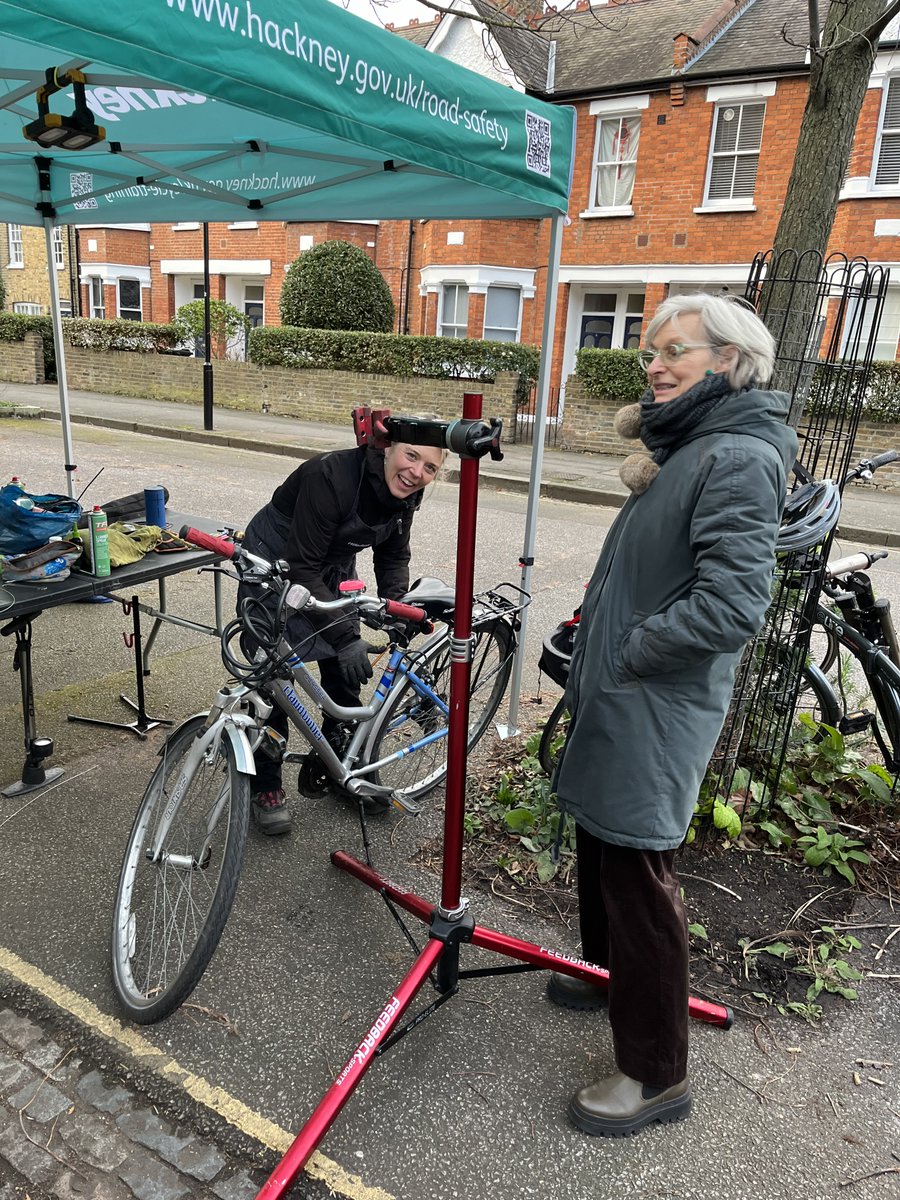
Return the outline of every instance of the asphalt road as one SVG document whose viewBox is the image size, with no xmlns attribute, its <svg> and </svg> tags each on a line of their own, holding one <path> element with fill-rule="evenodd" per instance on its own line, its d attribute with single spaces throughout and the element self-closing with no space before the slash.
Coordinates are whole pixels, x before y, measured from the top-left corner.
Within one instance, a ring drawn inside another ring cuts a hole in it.
<svg viewBox="0 0 900 1200">
<path fill-rule="evenodd" d="M 841 1196 L 840 1180 L 883 1167 L 896 1138 L 897 1087 L 853 1086 L 854 1061 L 896 1058 L 897 999 L 887 985 L 867 984 L 867 1003 L 847 1007 L 816 1032 L 792 1025 L 780 1041 L 759 1044 L 748 1021 L 730 1031 L 694 1026 L 691 1064 L 697 1099 L 692 1121 L 621 1143 L 587 1139 L 569 1128 L 564 1107 L 574 1088 L 613 1069 L 603 1019 L 555 1010 L 544 1001 L 542 976 L 524 975 L 466 984 L 460 995 L 372 1068 L 323 1143 L 323 1152 L 382 1192 L 409 1200 L 648 1197 L 682 1200 Z M 215 958 L 187 1008 L 144 1032 L 149 1042 L 285 1128 L 297 1130 L 338 1073 L 410 964 L 409 949 L 376 896 L 332 868 L 328 855 L 335 846 L 358 852 L 358 824 L 353 813 L 330 798 L 303 802 L 292 796 L 298 827 L 289 838 L 269 842 L 252 835 L 234 912 Z M 0 801 L 0 894 L 4 903 L 3 941 L 8 949 L 115 1016 L 107 949 L 113 895 L 125 838 L 160 741 L 159 731 L 143 745 L 130 735 L 66 723 L 67 710 L 110 715 L 129 680 L 130 660 L 119 634 L 127 626 L 117 605 L 98 605 L 48 612 L 34 625 L 39 727 L 57 739 L 56 762 L 68 768 L 61 785 L 33 800 Z M 172 506 L 241 525 L 287 473 L 283 459 L 94 429 L 78 430 L 79 486 L 105 468 L 85 498 L 105 500 L 150 484 L 166 484 Z M 530 657 L 523 690 L 534 691 L 539 638 L 578 602 L 612 512 L 545 501 L 538 529 Z M 215 641 L 200 634 L 166 628 L 148 684 L 148 709 L 177 719 L 204 707 L 222 674 Z M 440 889 L 419 848 L 440 831 L 440 792 L 419 817 L 372 822 L 373 854 L 384 874 L 431 899 Z M 523 497 L 484 492 L 481 497 L 476 579 L 479 587 L 517 578 L 525 509 Z M 0 459 L 32 489 L 58 489 L 59 431 L 53 424 L 0 423 Z M 457 488 L 443 483 L 429 497 L 414 528 L 414 571 L 453 578 Z M 549 926 L 480 892 L 472 898 L 478 923 L 574 953 L 578 933 Z M 21 757 L 17 679 L 10 670 L 11 645 L 0 641 L 0 740 L 4 783 L 16 778 Z M 209 616 L 212 589 L 208 579 L 181 577 L 170 588 L 171 605 Z M 875 1177 L 854 1187 L 856 1200 L 886 1196 L 884 1179 Z M 465 966 L 497 965 L 497 960 L 472 950 Z M 897 584 L 890 559 L 881 577 Z"/>
</svg>

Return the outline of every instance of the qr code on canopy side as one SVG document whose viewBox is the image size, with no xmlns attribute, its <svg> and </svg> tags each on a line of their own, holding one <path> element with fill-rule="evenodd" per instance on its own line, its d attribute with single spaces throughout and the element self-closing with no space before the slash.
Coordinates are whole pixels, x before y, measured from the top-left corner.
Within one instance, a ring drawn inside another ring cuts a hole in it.
<svg viewBox="0 0 900 1200">
<path fill-rule="evenodd" d="M 92 172 L 70 172 L 70 189 L 72 198 L 81 195 L 86 195 L 94 191 L 94 181 Z M 83 201 L 76 201 L 73 207 L 77 210 L 97 209 L 98 205 L 97 197 L 90 197 Z"/>
<path fill-rule="evenodd" d="M 551 142 L 551 126 L 549 121 L 545 118 L 526 110 L 525 120 L 527 136 L 526 159 L 526 165 L 529 170 L 544 176 L 549 176 L 551 172 L 550 160 Z"/>
</svg>

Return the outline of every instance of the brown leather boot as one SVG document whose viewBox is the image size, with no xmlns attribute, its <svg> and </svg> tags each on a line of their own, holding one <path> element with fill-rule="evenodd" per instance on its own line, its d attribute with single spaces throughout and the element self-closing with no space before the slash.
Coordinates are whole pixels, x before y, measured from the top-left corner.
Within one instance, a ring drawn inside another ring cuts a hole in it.
<svg viewBox="0 0 900 1200">
<path fill-rule="evenodd" d="M 547 982 L 547 996 L 555 1005 L 581 1011 L 594 1011 L 607 1008 L 607 995 L 605 989 L 591 982 L 557 972 L 552 972 Z"/>
<path fill-rule="evenodd" d="M 620 1072 L 610 1077 L 576 1091 L 570 1103 L 569 1116 L 577 1127 L 590 1135 L 618 1137 L 629 1136 L 656 1122 L 666 1124 L 688 1117 L 693 1102 L 688 1077 L 679 1083 L 663 1090 L 643 1084 Z"/>
</svg>

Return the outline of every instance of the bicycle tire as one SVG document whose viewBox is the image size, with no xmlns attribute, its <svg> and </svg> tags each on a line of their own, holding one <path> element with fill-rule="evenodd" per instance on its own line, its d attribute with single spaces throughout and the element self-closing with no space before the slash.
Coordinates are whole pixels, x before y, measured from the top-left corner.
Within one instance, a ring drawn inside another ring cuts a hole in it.
<svg viewBox="0 0 900 1200">
<path fill-rule="evenodd" d="M 539 745 L 537 756 L 543 771 L 551 778 L 558 762 L 560 745 L 558 739 L 567 736 L 569 717 L 564 695 L 559 698 L 543 728 Z"/>
<path fill-rule="evenodd" d="M 837 727 L 843 714 L 841 705 L 837 695 L 823 671 L 812 662 L 808 662 L 802 669 L 797 701 L 797 713 L 806 712 L 816 723 Z"/>
<path fill-rule="evenodd" d="M 175 805 L 161 862 L 150 862 L 146 853 L 163 807 L 171 802 L 170 791 L 179 778 L 181 764 L 193 741 L 205 728 L 205 715 L 199 715 L 182 724 L 168 739 L 139 806 L 124 855 L 115 902 L 112 935 L 112 975 L 117 998 L 133 1022 L 151 1024 L 169 1015 L 187 999 L 201 978 L 216 949 L 233 904 L 247 837 L 249 806 L 249 779 L 238 770 L 230 738 L 222 736 L 211 762 L 203 760 Z M 209 830 L 209 817 L 222 796 L 223 786 L 229 790 L 213 828 Z"/>
<path fill-rule="evenodd" d="M 506 622 L 499 620 L 477 625 L 473 630 L 475 637 L 471 667 L 468 750 L 472 750 L 486 731 L 503 698 L 511 673 L 515 642 L 513 631 Z M 373 762 L 403 750 L 418 739 L 447 726 L 446 717 L 432 704 L 422 700 L 408 679 L 389 698 L 377 720 L 367 745 L 366 762 Z M 403 799 L 414 801 L 436 787 L 446 777 L 448 739 L 443 737 L 371 773 L 373 782 L 390 788 Z M 415 660 L 414 669 L 445 702 L 449 700 L 450 682 L 450 631 L 444 631 L 425 646 Z"/>
<path fill-rule="evenodd" d="M 883 757 L 886 769 L 895 775 L 900 767 L 900 697 L 892 682 L 875 673 L 869 679 L 869 684 L 876 709 L 873 731 L 874 736 Z"/>
</svg>

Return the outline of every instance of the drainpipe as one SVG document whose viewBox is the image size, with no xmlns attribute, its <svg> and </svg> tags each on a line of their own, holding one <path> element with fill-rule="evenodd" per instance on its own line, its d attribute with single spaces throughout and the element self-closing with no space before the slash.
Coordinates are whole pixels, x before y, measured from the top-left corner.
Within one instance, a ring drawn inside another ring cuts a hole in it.
<svg viewBox="0 0 900 1200">
<path fill-rule="evenodd" d="M 68 246 L 68 261 L 70 285 L 71 313 L 73 317 L 80 317 L 82 313 L 80 286 L 80 252 L 77 226 L 68 225 L 66 229 Z"/>
<path fill-rule="evenodd" d="M 403 321 L 400 333 L 409 334 L 409 319 L 410 287 L 414 228 L 414 223 L 411 219 L 408 224 L 408 238 L 405 283 L 403 287 Z"/>
</svg>

